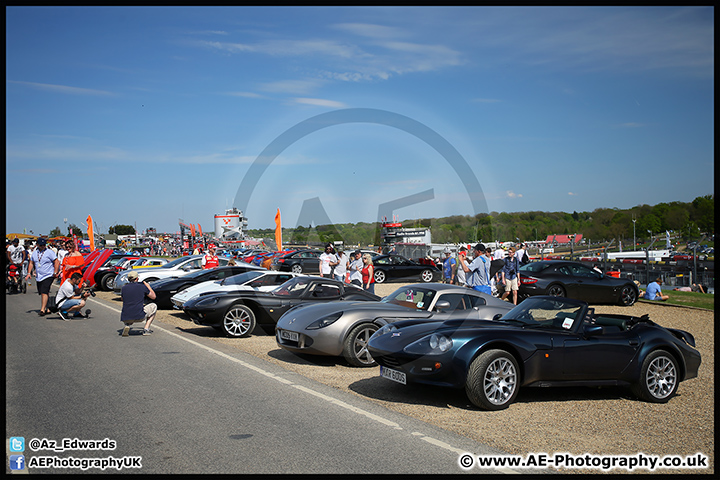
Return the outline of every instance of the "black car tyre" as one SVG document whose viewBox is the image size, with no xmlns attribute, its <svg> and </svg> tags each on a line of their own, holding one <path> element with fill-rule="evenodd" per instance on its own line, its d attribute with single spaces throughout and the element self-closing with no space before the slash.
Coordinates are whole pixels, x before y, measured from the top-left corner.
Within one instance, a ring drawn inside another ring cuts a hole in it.
<svg viewBox="0 0 720 480">
<path fill-rule="evenodd" d="M 637 291 L 632 285 L 626 285 L 622 287 L 620 294 L 620 299 L 619 303 L 623 306 L 632 306 L 636 302 L 637 298 Z"/>
<path fill-rule="evenodd" d="M 663 350 L 655 350 L 646 357 L 641 368 L 641 374 L 637 384 L 633 387 L 634 393 L 641 399 L 653 403 L 665 403 L 676 393 L 679 383 L 679 374 L 677 361 L 671 354 Z"/>
<path fill-rule="evenodd" d="M 343 347 L 343 356 L 352 366 L 361 367 L 370 367 L 378 365 L 368 351 L 367 347 L 369 339 L 378 329 L 377 325 L 371 324 L 361 324 L 352 330 L 345 339 Z"/>
<path fill-rule="evenodd" d="M 106 291 L 113 291 L 114 287 L 115 279 L 115 274 L 107 274 L 109 275 L 104 276 L 101 281 L 101 288 Z"/>
<path fill-rule="evenodd" d="M 146 282 L 150 283 L 150 282 L 158 280 L 157 278 L 152 277 L 148 278 L 142 281 Z"/>
<path fill-rule="evenodd" d="M 433 278 L 433 274 L 431 270 L 423 270 L 421 273 L 421 279 L 422 281 L 427 283 L 432 282 Z"/>
<path fill-rule="evenodd" d="M 303 269 L 301 264 L 295 264 L 291 266 L 291 271 L 296 274 L 301 274 Z"/>
<path fill-rule="evenodd" d="M 503 350 L 488 350 L 480 355 L 471 363 L 465 385 L 466 394 L 473 404 L 485 410 L 499 410 L 507 408 L 516 399 L 519 388 L 519 370 L 515 358 L 509 353 Z"/>
<path fill-rule="evenodd" d="M 244 305 L 232 305 L 223 317 L 223 330 L 228 337 L 245 337 L 249 336 L 256 326 L 256 321 L 254 312 L 248 307 Z"/>
<path fill-rule="evenodd" d="M 547 295 L 551 296 L 566 297 L 566 292 L 563 286 L 558 284 L 555 284 L 548 287 L 547 291 Z"/>
<path fill-rule="evenodd" d="M 384 271 L 379 270 L 375 270 L 374 275 L 375 283 L 384 283 L 386 279 L 386 275 Z"/>
</svg>

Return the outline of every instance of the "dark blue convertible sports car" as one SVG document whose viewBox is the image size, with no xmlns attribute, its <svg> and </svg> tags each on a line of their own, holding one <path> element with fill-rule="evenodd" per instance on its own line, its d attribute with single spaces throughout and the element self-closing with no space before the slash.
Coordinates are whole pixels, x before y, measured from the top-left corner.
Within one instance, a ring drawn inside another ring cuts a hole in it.
<svg viewBox="0 0 720 480">
<path fill-rule="evenodd" d="M 643 316 L 597 314 L 585 302 L 561 297 L 539 296 L 527 299 L 500 318 L 493 320 L 471 320 L 436 322 L 408 320 L 385 325 L 370 338 L 368 351 L 381 367 L 381 376 L 405 384 L 409 382 L 464 388 L 470 400 L 481 409 L 494 410 L 505 409 L 516 399 L 520 386 L 629 386 L 638 397 L 649 402 L 665 403 L 675 394 L 680 382 L 697 377 L 701 360 L 692 335 L 686 331 L 662 327 Z"/>
</svg>

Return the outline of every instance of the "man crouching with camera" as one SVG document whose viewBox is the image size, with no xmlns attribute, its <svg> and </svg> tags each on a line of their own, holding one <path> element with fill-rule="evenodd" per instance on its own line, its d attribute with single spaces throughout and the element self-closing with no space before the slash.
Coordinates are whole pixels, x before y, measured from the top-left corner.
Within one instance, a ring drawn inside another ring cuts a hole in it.
<svg viewBox="0 0 720 480">
<path fill-rule="evenodd" d="M 85 306 L 87 297 L 92 293 L 88 290 L 83 290 L 84 283 L 82 280 L 82 273 L 76 272 L 61 285 L 56 296 L 56 303 L 60 317 L 67 322 L 72 317 L 82 317 L 87 318 L 91 312 L 88 308 L 83 315 L 79 312 Z"/>
<path fill-rule="evenodd" d="M 150 327 L 155 317 L 157 311 L 157 307 L 155 303 L 149 303 L 145 304 L 145 297 L 151 300 L 156 299 L 156 294 L 147 282 L 138 283 L 138 273 L 135 271 L 130 271 L 127 277 L 129 282 L 122 287 L 121 294 L 123 304 L 121 314 L 121 320 L 125 325 L 121 336 L 129 336 L 130 325 L 135 322 L 145 321 L 145 323 L 142 335 L 150 335 L 152 331 Z"/>
</svg>

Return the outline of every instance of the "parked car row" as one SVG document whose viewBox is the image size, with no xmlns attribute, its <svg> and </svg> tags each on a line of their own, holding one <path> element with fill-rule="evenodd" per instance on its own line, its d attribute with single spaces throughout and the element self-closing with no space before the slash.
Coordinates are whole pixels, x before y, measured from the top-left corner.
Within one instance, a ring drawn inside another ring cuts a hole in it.
<svg viewBox="0 0 720 480">
<path fill-rule="evenodd" d="M 484 410 L 502 410 L 514 402 L 521 387 L 542 386 L 627 386 L 645 402 L 664 403 L 674 396 L 681 382 L 696 377 L 701 361 L 693 336 L 685 331 L 661 327 L 645 316 L 596 314 L 586 301 L 566 296 L 592 296 L 591 302 L 632 304 L 637 297 L 636 290 L 626 291 L 624 281 L 578 268 L 579 262 L 550 261 L 530 263 L 521 269 L 521 283 L 536 290 L 517 306 L 472 289 L 428 281 L 402 286 L 383 299 L 348 283 L 292 271 L 268 270 L 248 264 L 198 271 L 200 258 L 182 257 L 163 266 L 139 271 L 156 291 L 158 307 L 182 310 L 197 325 L 210 326 L 231 337 L 249 337 L 257 327 L 274 334 L 277 346 L 292 353 L 342 357 L 354 367 L 380 366 L 380 376 L 402 384 L 421 383 L 445 387 L 464 388 L 471 402 Z M 121 273 L 115 283 L 116 292 L 123 283 Z"/>
</svg>

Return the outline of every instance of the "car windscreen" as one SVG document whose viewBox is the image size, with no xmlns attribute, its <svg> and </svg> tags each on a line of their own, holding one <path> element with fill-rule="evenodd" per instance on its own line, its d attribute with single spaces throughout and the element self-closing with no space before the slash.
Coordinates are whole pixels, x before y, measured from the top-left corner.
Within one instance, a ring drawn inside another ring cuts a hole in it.
<svg viewBox="0 0 720 480">
<path fill-rule="evenodd" d="M 184 263 L 187 262 L 190 257 L 184 256 L 186 257 L 181 257 L 174 260 L 168 262 L 163 265 L 163 268 L 172 268 L 176 266 Z"/>
<path fill-rule="evenodd" d="M 296 277 L 296 278 L 289 280 L 281 285 L 276 289 L 272 291 L 273 294 L 283 296 L 295 297 L 299 297 L 306 289 L 313 279 L 308 277 Z"/>
<path fill-rule="evenodd" d="M 521 324 L 525 327 L 536 328 L 549 328 L 559 330 L 570 330 L 583 318 L 580 318 L 585 307 L 584 304 L 568 301 L 558 298 L 550 298 L 544 297 L 532 298 L 532 297 L 525 300 L 504 315 L 498 321 L 503 321 L 517 323 Z"/>
<path fill-rule="evenodd" d="M 260 271 L 249 271 L 243 273 L 226 278 L 220 283 L 223 285 L 242 285 L 264 274 Z"/>
<path fill-rule="evenodd" d="M 546 262 L 539 261 L 541 262 L 532 262 L 524 265 L 520 267 L 519 271 L 526 273 L 537 273 L 543 271 L 552 265 Z"/>
<path fill-rule="evenodd" d="M 427 310 L 431 304 L 437 292 L 431 289 L 414 287 L 401 287 L 381 300 L 381 302 L 399 305 L 419 310 Z"/>
</svg>

